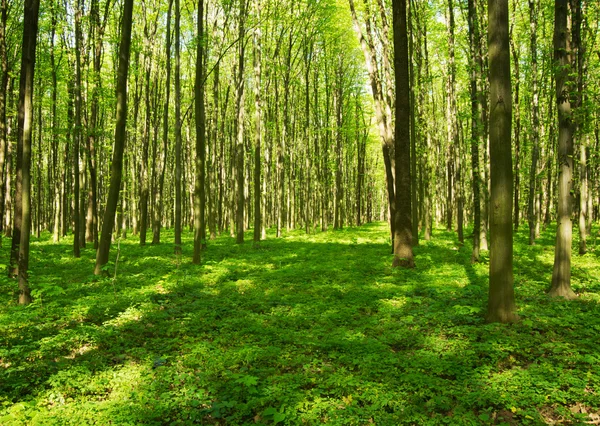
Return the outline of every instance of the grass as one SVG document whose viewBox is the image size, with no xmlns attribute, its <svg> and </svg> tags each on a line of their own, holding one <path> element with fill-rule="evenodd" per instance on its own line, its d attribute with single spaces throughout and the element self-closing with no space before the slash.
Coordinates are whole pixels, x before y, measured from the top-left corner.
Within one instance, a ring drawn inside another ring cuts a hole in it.
<svg viewBox="0 0 600 426">
<path fill-rule="evenodd" d="M 550 299 L 544 294 L 552 275 L 554 229 L 549 229 L 534 247 L 527 246 L 526 229 L 515 237 L 515 289 L 521 322 L 512 325 L 484 324 L 483 319 L 487 297 L 487 252 L 479 265 L 470 265 L 470 244 L 459 248 L 454 235 L 437 229 L 433 239 L 415 248 L 416 270 L 392 270 L 385 224 L 370 225 L 308 236 L 295 231 L 278 240 L 272 235 L 256 249 L 250 242 L 240 246 L 225 235 L 210 243 L 201 266 L 191 265 L 191 235 L 185 235 L 183 257 L 175 257 L 172 244 L 140 247 L 134 236 L 122 241 L 117 280 L 93 277 L 94 252 L 85 248 L 80 259 L 72 259 L 69 239 L 53 245 L 47 236 L 32 242 L 31 283 L 37 297 L 29 308 L 15 305 L 16 282 L 0 277 L 0 425 L 56 425 L 271 424 L 389 425 L 406 424 L 575 424 L 600 420 L 600 260 L 596 251 L 573 257 L 573 287 L 580 297 L 572 302 Z M 10 243 L 5 239 L 0 259 L 7 259 Z M 173 239 L 167 230 L 162 241 Z"/>
</svg>

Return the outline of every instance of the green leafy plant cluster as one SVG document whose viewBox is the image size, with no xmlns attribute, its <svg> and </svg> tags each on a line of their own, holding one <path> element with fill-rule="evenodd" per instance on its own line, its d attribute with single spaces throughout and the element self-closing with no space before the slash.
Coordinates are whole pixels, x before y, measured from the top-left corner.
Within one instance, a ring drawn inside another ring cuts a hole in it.
<svg viewBox="0 0 600 426">
<path fill-rule="evenodd" d="M 597 420 L 600 409 L 599 281 L 600 261 L 595 250 L 583 257 L 574 255 L 573 286 L 581 297 L 570 303 L 545 296 L 552 269 L 552 228 L 536 246 L 526 246 L 526 234 L 516 234 L 515 287 L 521 322 L 512 325 L 484 324 L 487 293 L 487 259 L 484 252 L 481 264 L 470 264 L 470 246 L 456 246 L 453 235 L 437 229 L 433 239 L 415 248 L 417 268 L 413 270 L 392 269 L 385 224 L 372 225 L 313 235 L 295 231 L 278 240 L 271 235 L 257 247 L 235 244 L 227 235 L 210 242 L 200 267 L 174 257 L 171 244 L 140 247 L 135 237 L 122 241 L 118 277 L 92 277 L 93 251 L 87 248 L 80 259 L 71 258 L 69 240 L 53 246 L 47 237 L 33 243 L 31 285 L 39 302 L 23 309 L 14 303 L 15 282 L 0 278 L 0 424 L 119 425 L 257 424 L 267 425 L 326 424 L 337 425 L 380 424 L 506 424 L 581 423 Z M 191 235 L 186 235 L 183 259 L 189 259 Z M 10 244 L 5 243 L 1 254 L 7 257 Z"/>
</svg>

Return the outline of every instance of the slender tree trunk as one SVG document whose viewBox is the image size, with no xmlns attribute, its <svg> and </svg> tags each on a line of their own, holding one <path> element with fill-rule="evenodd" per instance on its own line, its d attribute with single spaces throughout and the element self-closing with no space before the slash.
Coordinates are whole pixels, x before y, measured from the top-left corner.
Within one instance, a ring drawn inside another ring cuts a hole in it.
<svg viewBox="0 0 600 426">
<path fill-rule="evenodd" d="M 6 194 L 6 182 L 9 178 L 10 170 L 10 162 L 7 166 L 8 143 L 7 132 L 7 95 L 9 88 L 9 76 L 8 57 L 6 39 L 6 33 L 8 17 L 8 9 L 7 0 L 1 0 L 0 5 L 0 70 L 1 74 L 0 85 L 0 246 L 2 241 L 3 226 L 5 209 Z M 51 49 L 51 63 L 54 64 L 53 47 Z M 54 31 L 55 25 L 52 28 L 52 36 L 51 41 L 54 42 Z"/>
<path fill-rule="evenodd" d="M 103 266 L 108 262 L 112 234 L 119 197 L 123 166 L 123 155 L 126 139 L 127 101 L 127 82 L 130 54 L 133 0 L 124 0 L 124 5 L 121 32 L 116 94 L 117 93 L 115 140 L 113 156 L 111 167 L 110 187 L 102 225 L 102 231 L 96 258 L 95 275 L 101 275 Z"/>
<path fill-rule="evenodd" d="M 180 255 L 182 251 L 182 242 L 181 238 L 182 226 L 182 133 L 181 98 L 180 63 L 180 21 L 181 9 L 179 0 L 175 0 L 175 119 L 176 123 L 175 128 L 175 218 L 174 231 L 175 235 L 174 248 L 175 254 Z"/>
<path fill-rule="evenodd" d="M 261 165 L 262 161 L 261 154 L 262 130 L 262 115 L 261 92 L 261 80 L 262 76 L 261 69 L 262 54 L 260 20 L 260 11 L 261 7 L 260 0 L 255 0 L 255 20 L 260 23 L 256 25 L 253 36 L 254 60 L 254 76 L 255 114 L 255 131 L 254 154 L 254 227 L 253 240 L 255 244 L 259 243 L 261 238 L 262 226 L 263 219 L 262 217 L 263 211 L 261 210 L 263 193 L 261 183 Z"/>
<path fill-rule="evenodd" d="M 474 0 L 468 0 L 468 18 L 469 34 L 470 56 L 470 84 L 471 106 L 471 155 L 472 177 L 473 205 L 474 224 L 473 229 L 473 243 L 472 262 L 478 262 L 480 254 L 481 211 L 480 177 L 479 162 L 479 147 L 481 139 L 479 130 L 480 126 L 479 95 L 477 85 L 477 60 L 476 62 L 477 50 L 476 44 L 479 36 L 479 31 Z"/>
<path fill-rule="evenodd" d="M 152 245 L 160 244 L 160 238 L 164 206 L 164 186 L 168 146 L 169 136 L 169 114 L 170 88 L 171 66 L 171 14 L 173 1 L 169 0 L 169 4 L 167 16 L 166 39 L 166 57 L 165 100 L 163 108 L 163 132 L 162 136 L 163 148 L 159 158 L 154 161 L 159 161 L 158 184 L 158 190 L 153 194 L 155 198 L 154 203 L 155 206 Z"/>
<path fill-rule="evenodd" d="M 520 80 L 519 53 L 515 45 L 514 41 L 511 36 L 511 49 L 513 58 L 515 82 L 514 95 L 514 143 L 515 151 L 514 156 L 515 160 L 514 171 L 514 189 L 513 193 L 514 197 L 513 206 L 514 210 L 513 217 L 514 230 L 517 231 L 520 223 L 519 197 L 520 195 L 520 162 L 521 150 L 520 137 L 521 129 L 520 106 Z"/>
<path fill-rule="evenodd" d="M 152 54 L 151 39 L 154 38 L 155 32 L 148 28 L 148 23 L 146 22 L 144 27 L 145 45 L 145 92 L 144 96 L 145 104 L 145 117 L 143 137 L 142 154 L 140 176 L 140 244 L 145 246 L 148 226 L 148 208 L 149 190 L 148 161 L 150 142 L 151 112 L 152 112 L 150 98 L 151 98 L 150 87 L 150 80 L 152 69 Z"/>
<path fill-rule="evenodd" d="M 244 136 L 244 118 L 245 114 L 244 101 L 244 90 L 245 86 L 244 77 L 245 53 L 245 39 L 246 0 L 239 0 L 239 21 L 238 25 L 239 39 L 238 59 L 236 81 L 237 88 L 236 99 L 236 116 L 235 120 L 236 140 L 235 154 L 236 160 L 235 168 L 237 189 L 236 197 L 236 243 L 241 244 L 244 242 L 245 219 L 244 214 L 245 195 L 244 162 L 245 153 Z"/>
<path fill-rule="evenodd" d="M 410 109 L 409 62 L 406 0 L 393 0 L 394 65 L 396 94 L 395 107 L 396 116 L 395 125 L 395 179 L 396 207 L 395 211 L 394 257 L 393 266 L 415 267 L 412 246 L 411 203 L 410 136 Z"/>
<path fill-rule="evenodd" d="M 550 296 L 558 296 L 573 300 L 576 296 L 571 287 L 571 279 L 572 213 L 572 199 L 571 195 L 573 172 L 573 119 L 569 92 L 570 90 L 571 79 L 569 75 L 571 71 L 568 20 L 569 13 L 568 6 L 568 0 L 555 0 L 554 54 L 555 68 L 556 97 L 559 127 L 558 140 L 558 163 L 559 167 L 558 186 L 558 211 L 555 253 L 552 281 L 549 292 Z"/>
<path fill-rule="evenodd" d="M 488 38 L 490 82 L 490 120 L 489 124 L 490 138 L 490 152 L 491 186 L 490 203 L 492 207 L 490 222 L 490 273 L 488 308 L 486 319 L 489 322 L 513 322 L 517 320 L 513 283 L 513 254 L 512 203 L 513 187 L 511 141 L 512 113 L 512 102 L 510 72 L 509 23 L 508 0 L 488 0 L 488 21 L 489 29 Z"/>
<path fill-rule="evenodd" d="M 19 121 L 18 144 L 22 146 L 22 225 L 19 248 L 18 268 L 19 304 L 25 305 L 31 303 L 31 293 L 28 280 L 29 251 L 31 220 L 31 152 L 33 121 L 33 105 L 34 75 L 36 56 L 36 45 L 38 28 L 39 6 L 39 0 L 25 0 L 24 13 L 20 85 L 19 98 Z"/>
<path fill-rule="evenodd" d="M 539 103 L 537 61 L 537 13 L 536 4 L 537 0 L 529 0 L 530 32 L 530 46 L 531 62 L 532 84 L 532 154 L 529 183 L 528 208 L 529 242 L 530 245 L 535 244 L 537 223 L 537 219 L 538 215 L 535 211 L 535 199 L 537 191 L 537 166 L 539 154 L 539 128 L 540 124 L 539 115 Z"/>
<path fill-rule="evenodd" d="M 413 61 L 414 51 L 413 17 L 414 11 L 409 2 L 409 14 L 408 18 L 409 34 L 409 64 L 410 86 L 410 129 L 411 181 L 411 212 L 412 234 L 412 245 L 416 247 L 419 243 L 419 218 L 418 209 L 417 186 L 417 164 L 416 145 L 417 141 L 416 128 L 416 123 L 417 107 L 415 99 L 415 82 Z"/>
<path fill-rule="evenodd" d="M 73 251 L 75 257 L 80 257 L 81 237 L 81 221 L 82 219 L 80 205 L 80 185 L 81 181 L 80 176 L 80 149 L 83 130 L 82 127 L 82 92 L 81 63 L 82 37 L 81 22 L 83 11 L 83 0 L 76 0 L 75 21 L 75 56 L 76 60 L 75 67 L 74 93 L 75 97 L 75 126 L 73 138 L 74 142 L 73 151 L 73 174 L 74 184 L 73 197 L 74 203 L 73 211 L 74 234 L 73 243 Z"/>
<path fill-rule="evenodd" d="M 196 175 L 194 191 L 194 245 L 193 264 L 199 264 L 201 260 L 201 251 L 205 242 L 205 174 L 206 146 L 204 92 L 204 13 L 204 0 L 198 0 L 197 28 L 197 52 L 195 76 L 195 108 L 196 146 L 195 171 Z"/>
</svg>

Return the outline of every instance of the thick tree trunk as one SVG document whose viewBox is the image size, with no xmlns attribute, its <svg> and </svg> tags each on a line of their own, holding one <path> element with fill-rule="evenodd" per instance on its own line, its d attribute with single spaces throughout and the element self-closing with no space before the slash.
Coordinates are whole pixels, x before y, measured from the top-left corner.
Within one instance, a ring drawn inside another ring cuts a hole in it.
<svg viewBox="0 0 600 426">
<path fill-rule="evenodd" d="M 571 279 L 572 211 L 572 198 L 571 194 L 573 173 L 573 121 L 569 91 L 571 66 L 570 61 L 570 54 L 568 20 L 568 0 L 555 0 L 554 54 L 555 68 L 556 96 L 559 128 L 558 139 L 558 163 L 559 167 L 558 186 L 558 211 L 555 253 L 552 281 L 549 292 L 550 296 L 559 296 L 569 299 L 577 297 L 571 288 Z"/>
<path fill-rule="evenodd" d="M 95 274 L 100 275 L 104 266 L 108 261 L 113 229 L 121 185 L 123 165 L 123 155 L 126 139 L 127 101 L 127 79 L 129 66 L 131 39 L 133 0 L 124 0 L 124 5 L 121 32 L 121 38 L 119 52 L 119 59 L 116 91 L 117 95 L 115 139 L 113 157 L 111 165 L 110 187 L 102 225 L 102 231 L 96 258 Z"/>
<path fill-rule="evenodd" d="M 31 222 L 31 152 L 33 121 L 33 105 L 34 75 L 36 56 L 36 45 L 38 28 L 39 6 L 39 0 L 25 0 L 24 13 L 20 85 L 19 98 L 19 121 L 18 144 L 22 146 L 22 225 L 20 237 L 18 266 L 19 304 L 29 304 L 31 300 L 31 293 L 28 281 L 29 247 Z"/>
<path fill-rule="evenodd" d="M 393 0 L 394 64 L 396 97 L 395 106 L 396 119 L 395 124 L 395 156 L 396 208 L 394 220 L 395 224 L 394 245 L 394 257 L 393 266 L 401 266 L 410 268 L 415 267 L 412 246 L 411 200 L 410 139 L 410 104 L 408 34 L 407 27 L 407 9 L 406 0 Z"/>
<path fill-rule="evenodd" d="M 489 120 L 491 185 L 490 204 L 492 208 L 490 220 L 490 268 L 488 309 L 486 317 L 487 322 L 513 322 L 517 320 L 513 283 L 513 249 L 512 206 L 513 185 L 511 148 L 512 102 L 510 74 L 510 60 L 508 0 L 488 0 L 488 21 L 489 29 L 488 38 L 490 82 L 490 116 Z"/>
</svg>

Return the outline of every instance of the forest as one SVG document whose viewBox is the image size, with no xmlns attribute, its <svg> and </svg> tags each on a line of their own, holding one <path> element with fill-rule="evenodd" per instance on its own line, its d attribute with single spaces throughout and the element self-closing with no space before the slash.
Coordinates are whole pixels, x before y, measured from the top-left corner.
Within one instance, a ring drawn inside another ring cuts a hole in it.
<svg viewBox="0 0 600 426">
<path fill-rule="evenodd" d="M 0 425 L 186 425 L 190 424 L 477 425 L 600 424 L 600 155 L 600 2 L 587 0 L 0 0 Z"/>
</svg>

